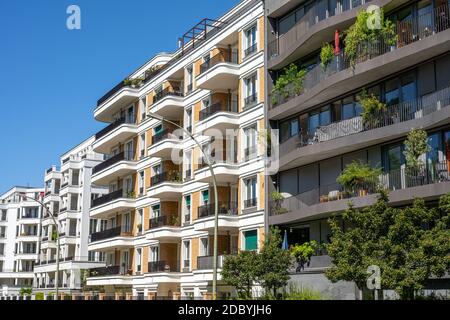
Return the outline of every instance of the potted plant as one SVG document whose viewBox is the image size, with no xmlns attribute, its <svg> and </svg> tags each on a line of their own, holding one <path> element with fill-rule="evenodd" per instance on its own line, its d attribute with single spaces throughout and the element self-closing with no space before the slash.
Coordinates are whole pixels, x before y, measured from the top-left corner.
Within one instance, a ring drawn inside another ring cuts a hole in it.
<svg viewBox="0 0 450 320">
<path fill-rule="evenodd" d="M 130 86 L 134 88 L 136 88 L 140 86 L 144 80 L 142 77 L 137 77 L 139 78 L 134 78 L 130 79 L 130 78 L 124 80 L 124 82 L 123 82 L 125 86 Z"/>
<path fill-rule="evenodd" d="M 382 118 L 387 109 L 386 104 L 382 103 L 373 93 L 369 95 L 365 90 L 363 90 L 358 100 L 361 106 L 362 110 L 361 115 L 364 129 L 373 129 L 379 127 Z"/>
<path fill-rule="evenodd" d="M 282 214 L 287 212 L 288 211 L 287 209 L 282 207 L 282 204 L 285 198 L 280 192 L 274 191 L 271 195 L 273 202 L 274 205 L 273 206 L 272 212 L 276 215 Z"/>
<path fill-rule="evenodd" d="M 308 267 L 309 266 L 311 258 L 315 253 L 317 248 L 317 242 L 313 240 L 313 241 L 303 243 L 302 245 L 296 244 L 295 245 L 291 247 L 290 251 L 292 256 L 296 259 L 297 265 L 296 272 L 301 272 L 305 267 L 305 263 Z"/>
<path fill-rule="evenodd" d="M 368 194 L 370 190 L 372 191 L 377 189 L 379 184 L 379 177 L 381 173 L 381 169 L 379 167 L 373 168 L 367 164 L 359 161 L 353 161 L 352 163 L 348 164 L 336 181 L 342 186 L 345 191 L 349 192 L 353 195 L 364 196 Z"/>
<path fill-rule="evenodd" d="M 327 67 L 331 62 L 334 56 L 334 48 L 330 43 L 326 43 L 322 46 L 320 55 L 321 61 L 321 66 L 323 71 L 325 71 Z"/>
<path fill-rule="evenodd" d="M 306 73 L 306 69 L 299 69 L 297 65 L 292 62 L 289 66 L 284 69 L 283 73 L 276 81 L 271 93 L 271 99 L 273 105 L 277 105 L 280 101 L 280 97 L 285 100 L 294 95 L 300 94 L 303 89 L 303 83 Z"/>
<path fill-rule="evenodd" d="M 411 186 L 422 185 L 425 178 L 425 165 L 421 157 L 432 150 L 428 143 L 428 139 L 427 134 L 424 130 L 420 129 L 412 129 L 409 133 L 404 143 L 405 149 L 403 153 L 405 157 L 406 167 L 407 180 Z"/>
</svg>

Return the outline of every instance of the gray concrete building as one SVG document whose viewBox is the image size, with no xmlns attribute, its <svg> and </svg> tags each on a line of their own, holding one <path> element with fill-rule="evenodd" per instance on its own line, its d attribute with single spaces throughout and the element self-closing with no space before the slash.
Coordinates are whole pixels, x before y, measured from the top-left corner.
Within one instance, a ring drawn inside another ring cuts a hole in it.
<svg viewBox="0 0 450 320">
<path fill-rule="evenodd" d="M 450 155 L 450 0 L 403 1 L 399 0 L 316 0 L 310 1 L 294 0 L 265 0 L 266 28 L 266 102 L 267 127 L 279 129 L 280 167 L 278 174 L 267 178 L 266 185 L 284 196 L 280 211 L 269 197 L 266 203 L 269 225 L 275 225 L 287 231 L 289 244 L 303 243 L 313 240 L 323 244 L 329 241 L 330 231 L 327 220 L 331 215 L 343 213 L 351 199 L 356 207 L 364 207 L 377 201 L 375 191 L 367 187 L 353 194 L 347 192 L 335 181 L 347 164 L 357 160 L 382 168 L 380 182 L 390 190 L 390 201 L 393 206 L 401 206 L 411 203 L 414 197 L 421 197 L 431 203 L 450 191 L 449 161 Z M 359 49 L 356 64 L 350 63 L 342 36 L 355 21 L 360 10 L 366 10 L 369 5 L 382 7 L 386 18 L 393 22 L 396 38 L 393 44 L 379 39 Z M 292 272 L 292 282 L 321 291 L 327 296 L 338 299 L 353 299 L 359 296 L 354 284 L 348 283 L 331 284 L 323 274 L 332 261 L 323 250 L 312 258 L 310 265 L 300 272 Z M 421 156 L 425 165 L 421 173 L 422 179 L 411 179 L 406 169 L 404 150 L 404 141 L 411 128 L 421 128 L 427 131 L 431 151 Z M 301 92 L 290 90 L 281 97 L 271 93 L 276 81 L 292 63 L 306 71 Z M 363 90 L 373 94 L 387 106 L 386 112 L 376 117 L 377 121 L 369 123 L 362 118 L 359 98 Z M 320 52 L 325 42 L 333 46 L 334 56 L 325 67 L 321 65 Z M 436 289 L 447 286 L 449 282 L 433 283 Z"/>
</svg>

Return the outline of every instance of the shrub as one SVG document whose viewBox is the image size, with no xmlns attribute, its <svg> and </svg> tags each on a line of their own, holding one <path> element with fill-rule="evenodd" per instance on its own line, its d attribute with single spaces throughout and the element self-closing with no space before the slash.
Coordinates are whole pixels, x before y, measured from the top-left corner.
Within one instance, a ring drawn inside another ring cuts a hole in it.
<svg viewBox="0 0 450 320">
<path fill-rule="evenodd" d="M 334 56 L 334 48 L 330 43 L 326 43 L 322 46 L 320 55 L 321 61 L 321 66 L 324 71 L 332 60 Z"/>
<path fill-rule="evenodd" d="M 35 295 L 35 300 L 44 300 L 44 293 L 42 292 L 37 292 Z"/>
</svg>

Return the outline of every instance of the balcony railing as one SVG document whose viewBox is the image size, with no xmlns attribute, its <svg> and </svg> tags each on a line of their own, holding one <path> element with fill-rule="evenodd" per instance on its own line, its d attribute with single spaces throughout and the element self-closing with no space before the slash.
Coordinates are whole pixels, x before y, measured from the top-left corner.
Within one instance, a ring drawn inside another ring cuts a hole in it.
<svg viewBox="0 0 450 320">
<path fill-rule="evenodd" d="M 91 207 L 93 208 L 118 199 L 123 198 L 130 198 L 128 199 L 134 198 L 133 192 L 125 192 L 125 191 L 121 189 L 116 191 L 115 191 L 101 197 L 92 200 L 92 204 Z"/>
<path fill-rule="evenodd" d="M 121 235 L 122 227 L 120 226 L 118 227 L 106 230 L 91 234 L 90 237 L 90 241 L 93 242 L 99 241 L 101 240 L 108 239 L 120 236 Z"/>
<path fill-rule="evenodd" d="M 134 152 L 130 151 L 126 151 L 128 152 L 122 152 L 115 155 L 104 161 L 93 168 L 93 174 L 95 174 L 112 166 L 118 163 L 118 162 L 126 160 L 127 161 L 133 161 L 134 157 Z"/>
<path fill-rule="evenodd" d="M 232 216 L 237 215 L 237 203 L 235 202 L 221 202 L 219 201 L 218 211 L 219 215 L 230 215 Z M 215 203 L 212 203 L 201 206 L 198 207 L 198 218 L 203 218 L 207 217 L 212 216 L 215 214 Z"/>
<path fill-rule="evenodd" d="M 245 162 L 246 161 L 248 161 L 257 157 L 257 153 L 258 145 L 253 145 L 244 149 Z"/>
<path fill-rule="evenodd" d="M 244 57 L 247 57 L 252 54 L 256 52 L 257 48 L 257 43 L 255 43 L 253 44 L 246 49 L 245 49 L 244 53 Z"/>
<path fill-rule="evenodd" d="M 173 263 L 169 263 L 166 261 L 156 261 L 152 262 L 148 262 L 148 271 L 149 273 L 166 272 L 179 272 L 179 264 L 178 262 L 175 266 Z"/>
<path fill-rule="evenodd" d="M 180 129 L 167 128 L 163 130 L 152 136 L 152 144 L 155 144 L 160 142 L 166 139 L 169 139 L 182 140 L 183 137 Z M 178 135 L 174 134 L 174 132 L 178 132 L 180 134 Z"/>
<path fill-rule="evenodd" d="M 151 185 L 152 187 L 165 182 L 169 182 L 180 183 L 182 182 L 181 173 L 180 171 L 172 171 L 168 172 L 165 172 L 155 175 L 151 177 Z"/>
<path fill-rule="evenodd" d="M 439 32 L 447 30 L 450 26 L 450 22 L 449 18 L 445 16 L 448 11 L 447 4 L 435 9 L 431 12 L 422 15 L 415 18 L 410 18 L 405 21 L 399 22 L 395 26 L 397 37 L 397 41 L 396 45 L 390 45 L 385 41 L 383 37 L 369 41 L 359 43 L 356 52 L 356 59 L 354 63 L 358 64 L 396 50 L 397 49 L 426 38 Z M 309 91 L 321 82 L 332 75 L 344 70 L 346 70 L 353 66 L 353 63 L 345 53 L 345 49 L 337 55 L 336 54 L 325 70 L 319 63 L 307 72 L 303 80 L 303 88 L 300 95 Z M 272 96 L 271 103 L 271 107 L 274 108 L 293 98 L 298 94 L 292 86 L 287 95 L 276 94 Z M 435 19 L 432 17 L 440 17 Z"/>
<path fill-rule="evenodd" d="M 425 116 L 450 106 L 450 86 L 441 90 L 425 95 L 418 99 L 407 101 L 394 105 L 388 106 L 386 110 L 374 112 L 367 121 L 363 121 L 362 117 L 360 116 L 332 123 L 326 126 L 318 127 L 313 134 L 298 135 L 299 142 L 298 147 L 302 147 L 343 137 L 392 125 L 410 120 L 423 118 Z"/>
<path fill-rule="evenodd" d="M 391 191 L 450 181 L 450 175 L 448 162 L 444 161 L 428 165 L 424 165 L 416 169 L 406 168 L 405 167 L 398 169 L 389 171 L 381 174 L 378 181 L 373 183 L 365 183 L 356 187 L 354 191 L 343 190 L 342 186 L 337 183 L 321 186 L 291 197 L 285 199 L 278 203 L 271 201 L 270 208 L 270 215 L 276 215 L 304 209 L 316 204 L 351 198 L 364 196 L 377 193 L 380 186 L 385 188 Z"/>
<path fill-rule="evenodd" d="M 189 169 L 185 171 L 185 181 L 189 181 L 192 180 L 192 171 L 193 170 Z"/>
<path fill-rule="evenodd" d="M 167 88 L 163 90 L 156 93 L 153 99 L 153 104 L 155 104 L 164 98 L 169 96 L 182 97 L 185 95 L 180 91 Z"/>
<path fill-rule="evenodd" d="M 213 268 L 214 256 L 200 256 L 198 257 L 197 258 L 197 269 L 200 270 L 212 270 Z M 223 266 L 224 256 L 222 255 L 217 257 L 217 266 L 218 268 L 222 268 Z"/>
<path fill-rule="evenodd" d="M 324 20 L 332 16 L 337 15 L 370 2 L 370 0 L 342 0 L 340 3 L 336 0 L 336 7 L 331 10 L 326 10 L 323 6 L 319 6 L 317 1 L 308 11 L 294 26 L 285 33 L 269 43 L 268 46 L 268 58 L 269 60 L 284 52 L 282 50 L 306 34 L 310 28 L 319 22 Z"/>
<path fill-rule="evenodd" d="M 252 198 L 254 199 L 250 199 L 244 200 L 244 207 L 245 209 L 250 208 L 256 207 L 257 205 L 257 198 Z"/>
<path fill-rule="evenodd" d="M 121 117 L 104 128 L 97 133 L 96 133 L 95 137 L 97 141 L 99 139 L 111 132 L 115 129 L 123 124 L 127 123 L 128 124 L 134 124 L 135 122 L 135 117 Z"/>
<path fill-rule="evenodd" d="M 252 107 L 257 104 L 257 93 L 253 93 L 244 99 L 244 110 L 248 109 Z"/>
<path fill-rule="evenodd" d="M 89 270 L 89 276 L 91 277 L 106 276 L 115 275 L 119 275 L 121 270 L 120 266 L 116 265 L 115 266 L 111 266 L 98 268 L 94 268 Z"/>
<path fill-rule="evenodd" d="M 236 100 L 232 100 L 225 103 L 219 102 L 211 105 L 199 111 L 199 120 L 202 121 L 219 112 L 234 112 L 234 113 L 238 112 L 238 103 Z"/>
<path fill-rule="evenodd" d="M 163 216 L 156 217 L 149 220 L 149 228 L 152 229 L 168 226 L 173 226 L 171 227 L 180 226 L 180 220 L 178 216 L 179 215 L 161 215 Z"/>
<path fill-rule="evenodd" d="M 184 225 L 190 225 L 191 223 L 191 217 L 190 213 L 186 214 L 184 216 Z"/>
<path fill-rule="evenodd" d="M 220 63 L 230 63 L 237 64 L 238 62 L 238 52 L 237 50 L 233 50 L 230 52 L 221 52 L 215 55 L 205 62 L 200 66 L 200 74 L 204 73 L 211 68 L 216 65 Z"/>
</svg>

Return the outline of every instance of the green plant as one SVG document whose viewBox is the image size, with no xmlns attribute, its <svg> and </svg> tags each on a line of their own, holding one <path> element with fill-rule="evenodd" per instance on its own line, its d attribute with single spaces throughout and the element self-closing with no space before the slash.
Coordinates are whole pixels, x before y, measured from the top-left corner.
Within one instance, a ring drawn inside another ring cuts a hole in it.
<svg viewBox="0 0 450 320">
<path fill-rule="evenodd" d="M 321 49 L 320 57 L 321 59 L 321 66 L 323 70 L 325 70 L 332 60 L 334 56 L 334 47 L 329 43 L 324 43 Z"/>
<path fill-rule="evenodd" d="M 311 258 L 315 253 L 318 247 L 318 246 L 317 242 L 313 240 L 313 241 L 303 243 L 302 245 L 296 244 L 295 245 L 291 247 L 290 251 L 292 256 L 295 257 L 298 262 L 303 263 L 309 262 Z"/>
<path fill-rule="evenodd" d="M 26 295 L 27 295 L 27 296 L 32 294 L 32 288 L 21 288 L 19 292 L 19 295 L 22 297 Z"/>
<path fill-rule="evenodd" d="M 53 230 L 51 235 L 51 239 L 52 241 L 56 241 L 58 236 L 57 233 L 57 231 L 55 230 Z"/>
<path fill-rule="evenodd" d="M 282 207 L 282 204 L 285 198 L 280 192 L 274 191 L 271 195 L 274 204 L 273 207 L 273 213 L 276 215 L 285 213 L 288 211 L 287 209 Z"/>
<path fill-rule="evenodd" d="M 135 192 L 133 191 L 127 191 L 126 195 L 127 197 L 128 198 L 132 198 L 130 199 L 135 198 Z"/>
<path fill-rule="evenodd" d="M 379 177 L 381 173 L 381 168 L 378 167 L 374 168 L 370 167 L 369 164 L 364 163 L 360 161 L 353 161 L 352 163 L 348 164 L 337 179 L 336 181 L 343 187 L 345 191 L 351 192 L 354 194 L 359 190 L 365 190 L 368 186 L 373 187 L 377 189 L 379 182 Z"/>
<path fill-rule="evenodd" d="M 417 172 L 423 165 L 423 163 L 420 157 L 430 151 L 431 151 L 431 147 L 429 145 L 426 131 L 419 129 L 413 129 L 409 133 L 404 143 L 405 149 L 404 154 L 407 168 Z"/>
<path fill-rule="evenodd" d="M 35 300 L 44 300 L 44 293 L 42 292 L 37 292 L 35 295 Z"/>
<path fill-rule="evenodd" d="M 144 80 L 144 78 L 140 77 L 137 78 L 127 79 L 126 78 L 123 82 L 124 85 L 127 86 L 140 86 Z"/>
<path fill-rule="evenodd" d="M 170 219 L 171 224 L 172 226 L 176 226 L 180 225 L 180 220 L 179 216 L 175 215 L 172 215 Z"/>
<path fill-rule="evenodd" d="M 286 99 L 293 95 L 299 95 L 303 89 L 303 84 L 304 78 L 306 74 L 306 70 L 302 68 L 300 71 L 296 64 L 292 63 L 283 70 L 283 74 L 277 79 L 271 93 L 272 104 L 275 105 L 279 103 L 279 97 Z"/>
<path fill-rule="evenodd" d="M 379 101 L 379 100 L 373 93 L 369 95 L 364 89 L 359 98 L 358 102 L 360 103 L 362 110 L 361 115 L 363 123 L 365 127 L 375 127 L 375 128 L 379 125 L 378 121 L 379 121 L 381 115 L 387 110 L 387 106 L 383 103 Z"/>
<path fill-rule="evenodd" d="M 284 298 L 286 300 L 324 300 L 324 298 L 320 292 L 304 287 L 298 288 L 298 286 L 291 284 L 287 289 Z"/>
</svg>

